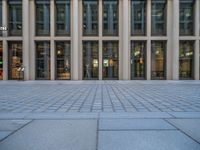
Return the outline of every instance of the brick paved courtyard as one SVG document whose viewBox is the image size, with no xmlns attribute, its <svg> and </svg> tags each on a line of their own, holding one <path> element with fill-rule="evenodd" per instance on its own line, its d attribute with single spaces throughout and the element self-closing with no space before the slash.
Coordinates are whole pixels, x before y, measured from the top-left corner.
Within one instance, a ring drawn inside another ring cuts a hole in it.
<svg viewBox="0 0 200 150">
<path fill-rule="evenodd" d="M 0 84 L 0 150 L 13 150 L 17 149 L 22 150 L 83 150 L 200 150 L 200 81 L 24 81 L 2 81 Z"/>
</svg>

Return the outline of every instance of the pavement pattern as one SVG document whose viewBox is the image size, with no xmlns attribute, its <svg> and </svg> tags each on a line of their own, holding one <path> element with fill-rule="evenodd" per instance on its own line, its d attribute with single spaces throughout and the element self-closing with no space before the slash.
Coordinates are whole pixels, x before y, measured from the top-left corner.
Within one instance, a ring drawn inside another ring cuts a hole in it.
<svg viewBox="0 0 200 150">
<path fill-rule="evenodd" d="M 26 150 L 113 150 L 200 150 L 200 81 L 63 81 L 28 81 L 24 82 L 10 81 L 0 81 L 0 150 L 16 150 L 14 149 Z"/>
</svg>

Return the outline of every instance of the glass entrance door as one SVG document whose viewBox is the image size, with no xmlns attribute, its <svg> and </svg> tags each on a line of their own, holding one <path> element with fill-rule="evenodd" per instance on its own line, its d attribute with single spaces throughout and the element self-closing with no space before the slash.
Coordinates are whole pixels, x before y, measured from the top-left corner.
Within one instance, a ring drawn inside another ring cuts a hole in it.
<svg viewBox="0 0 200 150">
<path fill-rule="evenodd" d="M 103 42 L 103 74 L 102 72 L 103 76 L 103 79 L 118 79 L 118 42 L 108 41 L 110 42 L 105 41 L 107 42 Z"/>
</svg>

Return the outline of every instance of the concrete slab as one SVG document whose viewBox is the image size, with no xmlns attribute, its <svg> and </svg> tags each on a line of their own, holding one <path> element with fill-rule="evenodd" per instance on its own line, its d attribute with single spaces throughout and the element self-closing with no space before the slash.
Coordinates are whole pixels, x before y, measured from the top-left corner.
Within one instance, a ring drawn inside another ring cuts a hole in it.
<svg viewBox="0 0 200 150">
<path fill-rule="evenodd" d="M 200 144 L 197 143 L 184 134 L 179 131 L 171 131 L 173 130 L 163 131 L 159 130 L 155 131 L 149 131 L 151 130 L 147 131 L 100 131 L 99 133 L 99 137 L 98 150 L 199 150 L 200 148 Z"/>
<path fill-rule="evenodd" d="M 200 143 L 200 119 L 169 119 L 167 120 L 179 129 L 183 131 L 185 133 L 190 136 L 194 139 Z"/>
<path fill-rule="evenodd" d="M 200 112 L 167 112 L 177 118 L 200 118 Z"/>
<path fill-rule="evenodd" d="M 0 113 L 0 119 L 24 119 L 24 117 L 28 114 L 26 113 Z"/>
<path fill-rule="evenodd" d="M 12 149 L 21 150 L 95 150 L 96 148 L 96 133 L 97 121 L 95 120 L 37 120 L 32 122 L 20 130 L 16 132 L 11 136 L 7 138 L 0 143 L 0 150 L 14 150 Z"/>
<path fill-rule="evenodd" d="M 104 112 L 100 113 L 100 118 L 173 118 L 172 116 L 167 113 L 163 112 L 129 112 L 125 113 L 127 112 L 123 113 L 124 112 L 116 113 L 109 113 Z"/>
<path fill-rule="evenodd" d="M 9 131 L 0 131 L 0 142 L 2 140 L 10 134 L 13 132 Z"/>
<path fill-rule="evenodd" d="M 12 130 L 10 131 L 15 130 L 16 130 L 22 126 L 30 122 L 32 120 L 0 120 L 0 131 L 4 131 L 7 130 L 5 131 Z"/>
<path fill-rule="evenodd" d="M 145 130 L 149 129 L 153 130 L 151 129 L 175 129 L 175 128 L 165 121 L 161 119 L 100 119 L 99 124 L 99 129 L 102 130 L 138 130 L 145 129 Z"/>
</svg>

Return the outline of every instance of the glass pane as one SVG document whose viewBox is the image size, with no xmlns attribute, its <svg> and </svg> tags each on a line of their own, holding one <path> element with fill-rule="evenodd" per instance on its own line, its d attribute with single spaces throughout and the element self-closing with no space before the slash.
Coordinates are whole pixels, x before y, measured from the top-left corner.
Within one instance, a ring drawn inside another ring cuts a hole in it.
<svg viewBox="0 0 200 150">
<path fill-rule="evenodd" d="M 103 75 L 103 79 L 118 79 L 118 42 L 114 42 L 110 41 L 109 42 L 105 41 L 107 42 L 103 42 L 103 73 L 102 71 Z"/>
<path fill-rule="evenodd" d="M 194 71 L 193 73 L 194 66 L 193 61 L 194 53 L 193 55 L 194 51 L 194 42 L 192 41 L 181 41 L 180 44 L 179 61 L 179 75 L 180 79 L 192 79 L 193 77 L 193 76 Z"/>
<path fill-rule="evenodd" d="M 98 75 L 99 73 L 98 68 L 99 64 L 98 55 L 98 42 L 94 41 L 86 41 L 88 42 L 83 42 L 83 79 L 91 80 L 92 79 L 98 79 Z"/>
<path fill-rule="evenodd" d="M 50 43 L 48 42 L 36 42 L 36 79 L 50 79 Z"/>
<path fill-rule="evenodd" d="M 166 35 L 166 0 L 152 0 L 152 14 L 151 12 L 152 26 L 151 24 L 152 35 Z"/>
<path fill-rule="evenodd" d="M 9 71 L 8 71 L 9 73 L 8 78 L 12 80 L 19 79 L 20 77 L 18 70 L 20 66 L 21 68 L 23 64 L 22 63 L 22 42 L 8 42 L 8 56 L 9 54 L 8 61 L 8 67 Z"/>
<path fill-rule="evenodd" d="M 180 27 L 179 26 L 180 30 L 180 35 L 193 35 L 194 33 L 194 7 L 193 9 L 194 5 L 194 0 L 180 0 Z"/>
<path fill-rule="evenodd" d="M 132 0 L 131 3 L 131 34 L 134 35 L 145 35 L 146 33 L 146 0 Z"/>
<path fill-rule="evenodd" d="M 22 2 L 19 0 L 17 1 L 10 1 L 8 2 L 9 8 L 9 20 L 8 18 L 9 24 L 9 35 L 12 36 L 21 36 L 22 34 Z"/>
<path fill-rule="evenodd" d="M 146 42 L 144 41 L 132 41 L 131 44 L 131 79 L 145 79 L 146 75 L 145 76 L 146 60 Z"/>
<path fill-rule="evenodd" d="M 83 35 L 98 35 L 98 1 L 96 0 L 84 0 L 83 3 Z"/>
<path fill-rule="evenodd" d="M 36 35 L 39 36 L 46 36 L 50 34 L 50 4 L 49 0 L 39 1 L 41 0 L 36 0 Z"/>
<path fill-rule="evenodd" d="M 151 78 L 154 79 L 165 79 L 166 73 L 166 58 L 165 60 L 166 52 L 166 42 L 164 41 L 153 41 L 151 47 Z"/>
<path fill-rule="evenodd" d="M 70 35 L 70 1 L 68 0 L 56 0 L 56 35 Z"/>
<path fill-rule="evenodd" d="M 0 41 L 0 80 L 3 80 L 3 48 L 2 41 Z"/>
<path fill-rule="evenodd" d="M 118 7 L 118 0 L 104 0 L 103 3 L 103 35 L 110 36 L 117 36 L 118 34 L 118 10 L 119 12 Z"/>
<path fill-rule="evenodd" d="M 2 1 L 0 1 L 0 28 L 2 25 Z M 0 31 L 0 36 L 2 36 L 2 31 Z"/>
<path fill-rule="evenodd" d="M 56 79 L 63 80 L 69 80 L 71 77 L 71 59 L 70 46 L 70 42 L 56 42 Z"/>
</svg>

